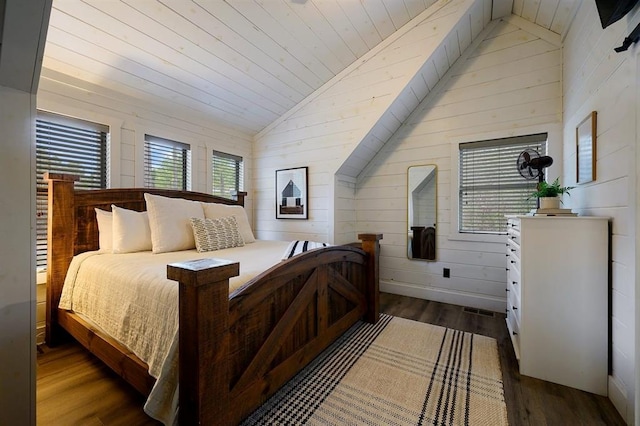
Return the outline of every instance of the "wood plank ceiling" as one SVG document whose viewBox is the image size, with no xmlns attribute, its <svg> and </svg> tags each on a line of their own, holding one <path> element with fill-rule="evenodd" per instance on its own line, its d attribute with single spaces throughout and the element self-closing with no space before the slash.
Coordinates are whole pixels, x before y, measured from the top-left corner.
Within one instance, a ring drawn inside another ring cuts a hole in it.
<svg viewBox="0 0 640 426">
<path fill-rule="evenodd" d="M 54 0 L 43 65 L 43 76 L 52 75 L 72 81 L 82 81 L 139 102 L 152 102 L 194 111 L 233 129 L 254 135 L 292 108 L 382 41 L 436 2 L 432 0 L 176 0 Z M 514 0 L 513 13 L 560 34 L 565 28 L 577 0 Z"/>
</svg>

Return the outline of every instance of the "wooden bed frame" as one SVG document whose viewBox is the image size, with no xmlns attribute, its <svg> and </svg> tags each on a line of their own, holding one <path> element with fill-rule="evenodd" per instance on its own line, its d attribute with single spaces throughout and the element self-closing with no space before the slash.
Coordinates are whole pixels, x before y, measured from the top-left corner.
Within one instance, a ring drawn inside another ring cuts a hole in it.
<svg viewBox="0 0 640 426">
<path fill-rule="evenodd" d="M 179 422 L 184 425 L 199 424 L 231 425 L 239 423 L 359 319 L 375 323 L 379 318 L 378 284 L 379 234 L 363 234 L 358 236 L 363 242 L 314 250 L 284 261 L 261 274 L 229 295 L 229 278 L 239 274 L 239 264 L 218 259 L 167 265 L 167 277 L 179 282 Z M 244 205 L 244 193 L 240 193 L 235 201 L 196 192 L 140 189 L 74 190 L 74 183 L 78 177 L 48 172 L 48 245 L 46 343 L 54 346 L 68 333 L 142 393 L 148 395 L 155 381 L 148 373 L 147 365 L 123 346 L 73 313 L 57 308 L 67 270 L 74 255 L 98 248 L 98 232 L 94 208 L 111 210 L 111 204 L 138 211 L 145 211 L 144 193 L 209 202 Z"/>
</svg>

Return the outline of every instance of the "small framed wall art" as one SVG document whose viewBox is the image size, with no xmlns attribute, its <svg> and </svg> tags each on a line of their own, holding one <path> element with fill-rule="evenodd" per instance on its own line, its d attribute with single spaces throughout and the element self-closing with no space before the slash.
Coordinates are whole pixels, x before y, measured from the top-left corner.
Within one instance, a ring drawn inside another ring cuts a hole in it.
<svg viewBox="0 0 640 426">
<path fill-rule="evenodd" d="M 577 182 L 579 184 L 587 183 L 596 180 L 596 153 L 597 117 L 597 111 L 592 111 L 576 128 L 576 134 Z"/>
<path fill-rule="evenodd" d="M 276 170 L 276 219 L 308 219 L 308 167 L 295 168 Z"/>
</svg>

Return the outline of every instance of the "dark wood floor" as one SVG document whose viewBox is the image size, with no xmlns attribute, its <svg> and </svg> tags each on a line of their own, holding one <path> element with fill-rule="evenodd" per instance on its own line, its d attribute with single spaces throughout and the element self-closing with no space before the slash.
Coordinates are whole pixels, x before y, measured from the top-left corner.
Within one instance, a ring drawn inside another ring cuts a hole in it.
<svg viewBox="0 0 640 426">
<path fill-rule="evenodd" d="M 465 312 L 462 307 L 458 306 L 388 294 L 381 294 L 381 311 L 392 315 L 479 334 L 495 338 L 498 344 L 509 423 L 514 426 L 527 425 L 535 426 L 546 425 L 626 425 L 608 398 L 525 376 L 521 376 L 513 348 L 506 327 L 504 314 L 495 314 L 491 316 Z"/>
<path fill-rule="evenodd" d="M 529 425 L 624 425 L 625 423 L 607 398 L 520 375 L 514 353 L 507 333 L 503 314 L 487 315 L 465 312 L 462 307 L 383 293 L 381 297 L 381 311 L 392 315 L 489 336 L 497 340 L 500 357 L 509 422 L 512 426 Z M 144 399 L 100 362 L 77 344 L 70 343 L 53 349 L 43 347 L 37 359 L 37 424 L 42 426 L 71 425 L 158 425 L 142 411 Z"/>
</svg>

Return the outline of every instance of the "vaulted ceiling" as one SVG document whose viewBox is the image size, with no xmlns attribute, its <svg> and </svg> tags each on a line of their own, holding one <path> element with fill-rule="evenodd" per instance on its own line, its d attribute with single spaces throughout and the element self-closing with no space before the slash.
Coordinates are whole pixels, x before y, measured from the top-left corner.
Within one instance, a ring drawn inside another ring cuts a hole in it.
<svg viewBox="0 0 640 426">
<path fill-rule="evenodd" d="M 154 103 L 170 104 L 178 108 L 195 111 L 223 125 L 253 135 L 265 128 L 411 20 L 430 7 L 438 7 L 445 0 L 219 0 L 54 0 L 47 39 L 42 75 L 86 82 L 129 98 Z M 577 0 L 503 0 L 512 13 L 561 35 L 573 15 Z"/>
</svg>

